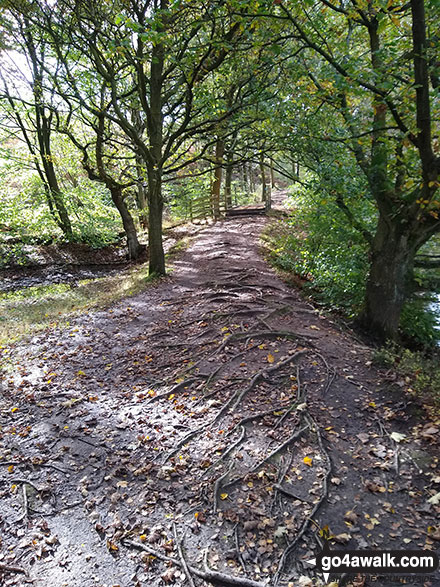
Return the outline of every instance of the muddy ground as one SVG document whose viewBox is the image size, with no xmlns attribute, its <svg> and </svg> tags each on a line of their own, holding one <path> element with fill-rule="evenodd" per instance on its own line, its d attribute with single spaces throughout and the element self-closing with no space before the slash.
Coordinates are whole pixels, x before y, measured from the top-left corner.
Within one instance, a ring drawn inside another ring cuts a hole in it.
<svg viewBox="0 0 440 587">
<path fill-rule="evenodd" d="M 321 574 L 306 562 L 320 552 L 327 537 L 332 548 L 437 549 L 440 537 L 439 430 L 405 388 L 406 384 L 372 366 L 372 350 L 301 298 L 300 294 L 280 280 L 263 259 L 259 238 L 268 218 L 227 219 L 203 230 L 176 262 L 173 273 L 139 295 L 125 299 L 106 310 L 77 317 L 67 330 L 51 329 L 27 342 L 1 349 L 5 360 L 0 418 L 0 584 L 64 587 L 190 585 L 279 585 L 292 587 L 325 584 Z M 358 577 L 353 585 L 399 585 L 399 578 Z M 409 584 L 440 585 L 439 573 L 405 583 Z"/>
</svg>

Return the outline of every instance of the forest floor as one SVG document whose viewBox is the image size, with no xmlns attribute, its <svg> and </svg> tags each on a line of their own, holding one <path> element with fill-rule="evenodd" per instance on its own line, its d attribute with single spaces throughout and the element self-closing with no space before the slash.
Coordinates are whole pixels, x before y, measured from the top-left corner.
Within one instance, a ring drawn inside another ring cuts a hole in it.
<svg viewBox="0 0 440 587">
<path fill-rule="evenodd" d="M 193 585 L 281 586 L 300 587 L 325 584 L 321 574 L 307 561 L 319 553 L 327 536 L 332 549 L 436 549 L 440 539 L 439 423 L 432 422 L 402 381 L 372 365 L 372 350 L 317 310 L 277 276 L 263 259 L 259 234 L 271 219 L 250 217 L 225 220 L 204 229 L 174 263 L 174 271 L 139 294 L 124 299 L 106 309 L 77 316 L 66 329 L 50 329 L 27 341 L 3 348 L 4 371 L 0 411 L 0 584 L 70 587 Z M 369 577 L 340 581 L 356 586 L 401 584 L 402 578 Z M 440 586 L 439 573 L 407 580 L 408 585 Z"/>
</svg>

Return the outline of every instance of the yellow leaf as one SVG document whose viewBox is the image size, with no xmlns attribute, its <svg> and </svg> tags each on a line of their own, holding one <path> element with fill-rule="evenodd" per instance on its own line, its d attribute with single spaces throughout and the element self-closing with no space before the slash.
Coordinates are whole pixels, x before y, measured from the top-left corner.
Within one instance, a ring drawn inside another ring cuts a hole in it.
<svg viewBox="0 0 440 587">
<path fill-rule="evenodd" d="M 258 344 L 258 348 L 261 350 L 263 350 L 266 346 L 264 343 L 259 345 Z"/>
<path fill-rule="evenodd" d="M 16 413 L 14 412 L 18 411 L 19 408 L 17 407 L 13 407 L 11 410 L 12 413 Z"/>
<path fill-rule="evenodd" d="M 227 499 L 228 495 L 227 493 L 223 493 L 221 494 L 220 495 L 220 499 L 223 500 Z"/>
<path fill-rule="evenodd" d="M 77 373 L 78 376 L 85 376 L 85 372 L 81 370 L 80 369 Z"/>
<path fill-rule="evenodd" d="M 7 469 L 9 473 L 12 473 L 14 470 L 14 465 L 9 465 Z"/>
<path fill-rule="evenodd" d="M 313 459 L 309 457 L 305 456 L 307 457 L 304 457 L 303 462 L 310 467 L 311 467 L 313 463 Z"/>
<path fill-rule="evenodd" d="M 139 538 L 140 538 L 141 542 L 145 542 L 147 539 L 147 535 L 143 534 L 141 534 Z"/>
<path fill-rule="evenodd" d="M 178 378 L 175 380 L 175 383 L 182 383 L 184 380 L 184 378 L 180 378 L 182 377 Z"/>
<path fill-rule="evenodd" d="M 175 395 L 176 394 L 170 394 L 169 398 L 168 396 L 168 400 L 172 401 L 170 400 L 174 399 Z"/>
<path fill-rule="evenodd" d="M 273 355 L 269 353 L 267 356 L 267 362 L 270 363 L 274 363 L 275 359 Z"/>
<path fill-rule="evenodd" d="M 369 407 L 376 408 L 376 405 L 374 401 L 368 403 Z"/>
</svg>

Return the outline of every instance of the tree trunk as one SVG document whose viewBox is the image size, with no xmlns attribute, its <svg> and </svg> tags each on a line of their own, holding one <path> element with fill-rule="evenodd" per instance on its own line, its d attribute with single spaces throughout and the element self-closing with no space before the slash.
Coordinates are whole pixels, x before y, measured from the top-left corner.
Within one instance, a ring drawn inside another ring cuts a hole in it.
<svg viewBox="0 0 440 587">
<path fill-rule="evenodd" d="M 146 161 L 148 180 L 149 230 L 148 234 L 149 242 L 149 275 L 165 275 L 165 258 L 163 246 L 162 224 L 163 218 L 162 178 L 163 136 L 163 115 L 162 108 L 163 72 L 165 60 L 165 54 L 164 45 L 159 43 L 153 46 L 151 60 L 151 71 L 149 83 L 150 89 L 150 114 L 147 126 L 150 143 L 150 160 Z M 166 10 L 167 0 L 161 0 L 161 8 Z"/>
<path fill-rule="evenodd" d="M 254 170 L 252 164 L 253 163 L 249 163 L 248 170 L 250 193 L 254 194 L 256 190 L 255 181 L 255 177 Z"/>
<path fill-rule="evenodd" d="M 148 221 L 147 198 L 147 193 L 144 186 L 144 182 L 145 180 L 143 172 L 143 162 L 142 157 L 138 154 L 136 154 L 136 165 L 137 183 L 136 200 L 139 211 L 139 218 L 142 229 L 148 229 Z"/>
<path fill-rule="evenodd" d="M 362 319 L 364 326 L 380 340 L 397 339 L 401 311 L 408 294 L 412 278 L 416 247 L 412 245 L 401 226 L 381 216 L 378 222 L 378 227 L 373 241 L 371 265 L 366 288 L 365 310 Z"/>
<path fill-rule="evenodd" d="M 149 275 L 165 275 L 165 258 L 163 246 L 162 229 L 163 206 L 161 174 L 160 170 L 151 170 L 149 173 L 149 230 L 148 234 L 149 246 Z"/>
<path fill-rule="evenodd" d="M 228 151 L 227 159 L 225 175 L 225 179 L 224 196 L 226 209 L 232 208 L 232 192 L 231 194 L 232 180 L 233 169 L 232 160 L 232 154 Z"/>
<path fill-rule="evenodd" d="M 216 219 L 220 218 L 220 195 L 222 175 L 222 167 L 224 151 L 224 143 L 221 137 L 217 137 L 215 149 L 215 161 L 214 180 L 212 184 L 212 206 L 214 218 Z"/>
<path fill-rule="evenodd" d="M 249 191 L 248 171 L 247 164 L 248 163 L 243 163 L 242 168 L 242 184 L 243 190 L 246 195 L 248 195 Z"/>
<path fill-rule="evenodd" d="M 113 202 L 115 206 L 120 214 L 127 240 L 128 252 L 130 260 L 138 260 L 145 252 L 145 247 L 139 243 L 137 236 L 136 228 L 132 217 L 127 207 L 122 194 L 122 189 L 118 186 L 113 186 L 109 188 Z"/>
<path fill-rule="evenodd" d="M 266 176 L 264 162 L 264 158 L 261 154 L 260 159 L 260 169 L 262 185 L 262 202 L 266 204 L 267 200 L 266 181 Z"/>
<path fill-rule="evenodd" d="M 270 169 L 271 183 L 271 188 L 274 189 L 276 188 L 275 179 L 275 175 L 273 165 L 271 161 L 270 165 Z"/>
<path fill-rule="evenodd" d="M 54 167 L 51 161 L 46 161 L 44 164 L 45 172 L 47 183 L 47 190 L 50 194 L 50 198 L 56 210 L 59 221 L 58 224 L 67 239 L 72 241 L 73 235 L 71 222 L 60 191 Z"/>
</svg>

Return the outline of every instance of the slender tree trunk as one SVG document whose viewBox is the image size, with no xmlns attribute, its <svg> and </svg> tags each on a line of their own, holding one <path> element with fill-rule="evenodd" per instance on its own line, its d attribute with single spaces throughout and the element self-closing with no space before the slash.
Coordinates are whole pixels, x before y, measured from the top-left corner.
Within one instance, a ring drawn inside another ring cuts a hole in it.
<svg viewBox="0 0 440 587">
<path fill-rule="evenodd" d="M 263 201 L 266 205 L 267 198 L 266 183 L 266 175 L 264 163 L 264 158 L 262 154 L 260 157 L 260 164 L 259 162 L 261 178 L 262 186 L 262 203 Z"/>
<path fill-rule="evenodd" d="M 47 190 L 50 195 L 50 199 L 53 205 L 56 210 L 59 221 L 58 223 L 66 238 L 70 241 L 73 237 L 73 234 L 71 222 L 66 208 L 64 203 L 62 194 L 60 190 L 53 163 L 49 158 L 51 156 L 49 151 L 48 158 L 44 163 L 45 174 L 47 182 Z"/>
<path fill-rule="evenodd" d="M 163 214 L 162 181 L 160 170 L 151 170 L 149 173 L 149 230 L 148 234 L 149 242 L 149 274 L 161 275 L 165 275 L 165 258 L 163 246 L 162 222 Z"/>
<path fill-rule="evenodd" d="M 220 197 L 222 174 L 222 169 L 224 150 L 224 142 L 221 137 L 217 137 L 215 149 L 215 161 L 214 180 L 212 184 L 212 206 L 214 218 L 216 219 L 220 218 Z"/>
<path fill-rule="evenodd" d="M 232 207 L 232 195 L 231 191 L 232 181 L 233 168 L 232 161 L 232 157 L 230 157 L 228 152 L 227 165 L 226 164 L 225 178 L 225 184 L 224 193 L 226 210 Z"/>
<path fill-rule="evenodd" d="M 152 161 L 147 162 L 147 168 L 149 188 L 148 194 L 149 214 L 149 275 L 165 275 L 165 258 L 163 246 L 163 236 L 162 232 L 163 212 L 162 177 L 163 122 L 162 101 L 164 58 L 165 51 L 163 44 L 158 44 L 153 47 L 151 62 L 150 87 L 150 115 L 148 123 L 148 132 L 151 146 L 150 151 Z M 161 4 L 162 8 L 166 8 L 166 1 L 162 0 Z"/>
<path fill-rule="evenodd" d="M 144 186 L 145 179 L 143 172 L 143 161 L 140 155 L 136 154 L 136 168 L 137 180 L 136 200 L 139 212 L 140 223 L 143 229 L 148 229 L 148 213 L 147 204 L 148 198 L 146 190 Z"/>
<path fill-rule="evenodd" d="M 270 165 L 270 169 L 271 185 L 272 189 L 274 189 L 276 188 L 275 179 L 275 175 L 273 165 L 271 161 Z"/>
<path fill-rule="evenodd" d="M 247 195 L 249 190 L 248 174 L 247 165 L 246 163 L 243 163 L 241 167 L 240 179 L 243 192 Z"/>
<path fill-rule="evenodd" d="M 398 221 L 394 222 L 388 218 L 381 216 L 378 222 L 378 227 L 373 241 L 371 265 L 366 288 L 365 310 L 362 319 L 365 327 L 381 340 L 397 338 L 401 311 L 411 286 L 416 248 L 409 240 L 405 230 Z"/>
<path fill-rule="evenodd" d="M 112 185 L 114 186 L 109 187 L 113 203 L 117 209 L 121 217 L 127 240 L 128 252 L 130 260 L 138 260 L 145 252 L 145 246 L 141 245 L 138 240 L 136 228 L 132 217 L 123 197 L 121 187 Z"/>
<path fill-rule="evenodd" d="M 250 192 L 254 194 L 256 190 L 255 181 L 255 176 L 253 168 L 251 163 L 250 162 L 248 169 L 249 180 L 249 184 Z"/>
</svg>

